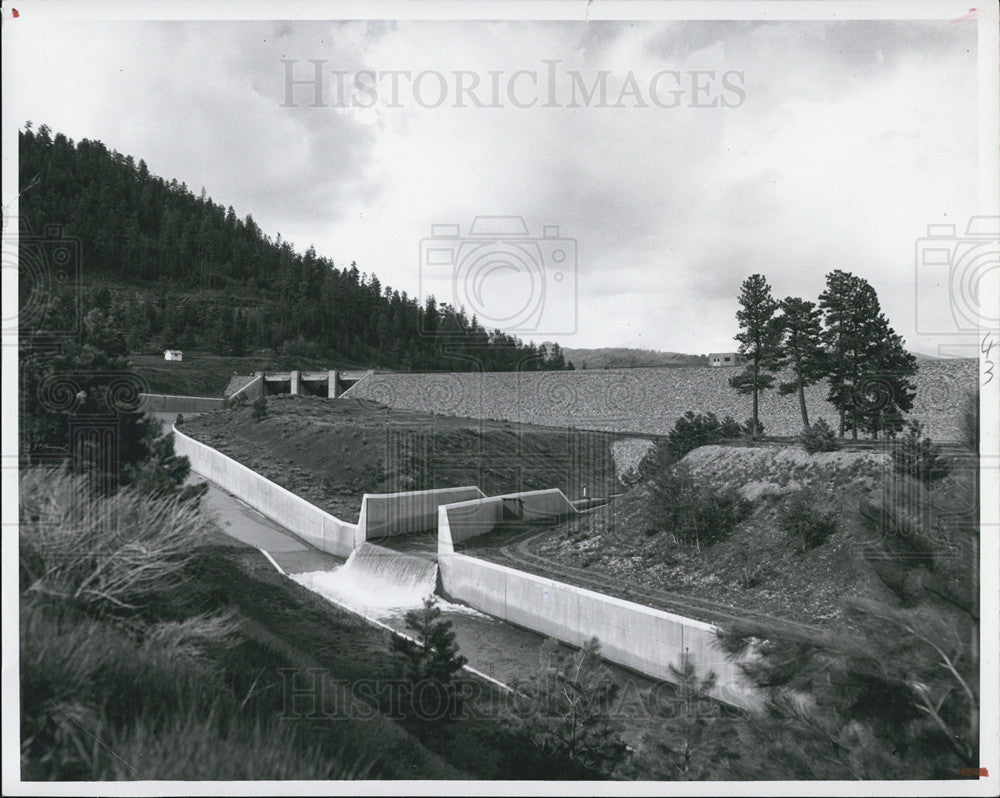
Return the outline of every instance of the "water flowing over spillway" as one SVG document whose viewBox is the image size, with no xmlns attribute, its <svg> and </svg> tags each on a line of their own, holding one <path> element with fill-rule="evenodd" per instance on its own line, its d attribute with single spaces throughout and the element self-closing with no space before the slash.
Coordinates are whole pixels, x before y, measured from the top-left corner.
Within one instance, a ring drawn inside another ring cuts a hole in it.
<svg viewBox="0 0 1000 798">
<path fill-rule="evenodd" d="M 350 556 L 344 565 L 332 571 L 295 574 L 291 577 L 304 586 L 336 602 L 365 615 L 377 617 L 390 617 L 406 610 L 420 606 L 425 598 L 434 593 L 437 579 L 437 563 L 427 558 L 398 552 L 366 542 L 361 544 Z"/>
</svg>

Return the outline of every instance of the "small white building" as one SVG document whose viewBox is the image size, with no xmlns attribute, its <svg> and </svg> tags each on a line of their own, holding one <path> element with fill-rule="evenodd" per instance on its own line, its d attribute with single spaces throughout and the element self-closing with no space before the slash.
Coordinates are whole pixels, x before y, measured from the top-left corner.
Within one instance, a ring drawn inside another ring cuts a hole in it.
<svg viewBox="0 0 1000 798">
<path fill-rule="evenodd" d="M 164 359 L 167 361 L 183 361 L 183 355 L 182 351 L 178 350 L 165 350 L 164 355 Z"/>
<path fill-rule="evenodd" d="M 745 356 L 737 352 L 726 352 L 722 353 L 709 353 L 709 362 L 712 367 L 739 366 L 746 364 Z"/>
</svg>

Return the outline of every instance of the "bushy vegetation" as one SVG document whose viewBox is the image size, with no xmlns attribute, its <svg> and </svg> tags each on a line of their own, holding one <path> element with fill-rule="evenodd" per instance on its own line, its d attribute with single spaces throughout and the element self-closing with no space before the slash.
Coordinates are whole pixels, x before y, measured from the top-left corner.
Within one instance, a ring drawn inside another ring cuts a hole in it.
<svg viewBox="0 0 1000 798">
<path fill-rule="evenodd" d="M 779 514 L 779 524 L 788 535 L 798 542 L 800 550 L 804 552 L 816 548 L 826 542 L 837 530 L 837 514 L 826 507 L 826 503 L 818 490 L 807 488 L 795 492 L 786 498 Z"/>
<path fill-rule="evenodd" d="M 657 441 L 644 455 L 631 481 L 636 482 L 646 480 L 664 472 L 681 459 L 689 452 L 699 447 L 739 438 L 744 434 L 745 428 L 728 415 L 721 423 L 714 413 L 710 412 L 704 414 L 688 411 L 676 420 L 675 424 L 666 437 Z"/>
<path fill-rule="evenodd" d="M 347 750 L 327 731 L 281 722 L 276 655 L 247 640 L 237 613 L 222 606 L 197 576 L 204 558 L 207 522 L 178 497 L 151 498 L 128 488 L 110 497 L 95 497 L 83 477 L 32 468 L 22 474 L 20 521 L 20 673 L 22 777 L 27 780 L 72 779 L 142 779 L 341 778 L 373 774 L 374 759 Z"/>
<path fill-rule="evenodd" d="M 253 401 L 251 408 L 251 416 L 254 420 L 259 422 L 266 418 L 268 413 L 267 401 L 265 396 L 262 394 Z"/>
<path fill-rule="evenodd" d="M 742 651 L 754 640 L 759 657 L 745 668 L 766 696 L 766 712 L 749 716 L 739 728 L 741 748 L 757 752 L 726 769 L 735 778 L 879 779 L 890 773 L 917 779 L 954 779 L 979 773 L 979 529 L 978 460 L 969 457 L 968 469 L 929 483 L 894 471 L 888 473 L 879 497 L 861 504 L 861 518 L 871 538 L 864 553 L 888 591 L 846 601 L 851 630 L 823 636 L 801 636 L 760 623 L 733 623 L 722 637 L 730 651 Z"/>
<path fill-rule="evenodd" d="M 74 336 L 54 339 L 31 330 L 22 330 L 19 340 L 19 449 L 22 457 L 30 463 L 62 463 L 89 478 L 92 491 L 108 495 L 120 487 L 131 486 L 144 493 L 158 495 L 184 491 L 183 484 L 189 472 L 188 459 L 175 455 L 172 435 L 141 409 L 142 380 L 130 369 L 123 340 L 107 317 L 94 309 L 86 314 Z M 63 306 L 57 297 L 47 297 L 40 315 L 51 320 L 66 319 L 76 311 Z M 189 489 L 185 494 L 191 498 L 197 493 Z"/>
<path fill-rule="evenodd" d="M 740 755 L 735 745 L 734 718 L 721 704 L 709 697 L 716 684 L 716 675 L 713 671 L 699 677 L 693 657 L 685 651 L 678 662 L 669 666 L 675 691 L 662 723 L 646 732 L 642 741 L 642 754 L 633 758 L 631 775 L 644 780 L 687 781 L 717 779 L 729 760 L 738 759 Z"/>
<path fill-rule="evenodd" d="M 208 533 L 207 523 L 193 505 L 173 496 L 153 501 L 135 490 L 127 490 L 106 499 L 87 492 L 76 495 L 84 483 L 65 472 L 30 468 L 21 477 L 20 577 L 22 590 L 29 596 L 37 594 L 67 602 L 98 617 L 109 614 L 131 618 L 162 603 L 173 605 L 185 592 L 189 566 Z"/>
<path fill-rule="evenodd" d="M 836 434 L 825 420 L 821 418 L 803 430 L 798 438 L 807 452 L 811 454 L 835 451 L 839 449 L 839 445 Z"/>
<path fill-rule="evenodd" d="M 682 462 L 663 471 L 651 479 L 645 510 L 645 520 L 647 535 L 667 533 L 683 544 L 692 544 L 698 550 L 724 539 L 734 527 L 749 516 L 752 506 L 735 491 L 718 489 L 701 483 Z"/>
<path fill-rule="evenodd" d="M 554 640 L 547 640 L 542 648 L 540 668 L 535 676 L 515 684 L 517 692 L 512 706 L 507 709 L 506 722 L 516 740 L 520 741 L 518 759 L 525 759 L 525 767 L 547 771 L 554 778 L 591 778 L 611 775 L 617 766 L 625 760 L 628 750 L 621 737 L 622 729 L 621 719 L 612 712 L 618 688 L 600 657 L 600 642 L 594 637 L 579 650 L 567 650 Z M 541 763 L 531 761 L 540 757 Z"/>
<path fill-rule="evenodd" d="M 897 473 L 928 484 L 944 477 L 951 471 L 949 461 L 942 455 L 940 447 L 924 434 L 923 426 L 919 421 L 911 420 L 907 425 L 905 434 L 893 440 L 890 450 L 893 467 Z"/>
</svg>

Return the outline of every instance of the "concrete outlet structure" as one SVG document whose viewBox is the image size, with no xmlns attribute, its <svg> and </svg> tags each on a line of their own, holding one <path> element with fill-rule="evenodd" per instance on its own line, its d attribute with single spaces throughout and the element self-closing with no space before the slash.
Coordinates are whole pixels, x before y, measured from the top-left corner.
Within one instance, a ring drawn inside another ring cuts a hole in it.
<svg viewBox="0 0 1000 798">
<path fill-rule="evenodd" d="M 245 382 L 252 381 L 235 393 L 243 394 L 255 380 L 260 379 L 264 395 L 287 393 L 293 395 L 301 395 L 305 394 L 336 398 L 374 372 L 370 370 L 362 371 L 343 371 L 339 370 L 311 371 L 292 370 L 287 372 L 257 372 L 253 378 L 234 377 L 233 381 Z"/>
<path fill-rule="evenodd" d="M 749 710 L 760 706 L 760 699 L 740 667 L 718 647 L 715 626 L 456 552 L 462 542 L 487 533 L 506 521 L 563 517 L 580 512 L 559 489 L 542 490 L 487 497 L 476 486 L 363 496 L 358 524 L 342 521 L 216 450 L 183 434 L 174 426 L 175 452 L 190 459 L 192 470 L 204 476 L 316 548 L 345 559 L 369 539 L 437 529 L 437 565 L 443 594 L 502 620 L 578 647 L 597 636 L 605 659 L 667 682 L 675 680 L 670 670 L 687 652 L 702 678 L 711 670 L 718 677 L 711 695 L 723 702 Z M 300 385 L 301 373 L 288 374 L 291 385 Z"/>
</svg>

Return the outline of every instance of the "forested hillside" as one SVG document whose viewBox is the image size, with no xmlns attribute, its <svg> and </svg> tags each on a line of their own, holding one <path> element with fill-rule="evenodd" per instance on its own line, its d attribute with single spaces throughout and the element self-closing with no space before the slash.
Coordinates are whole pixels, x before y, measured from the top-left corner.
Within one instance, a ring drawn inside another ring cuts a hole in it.
<svg viewBox="0 0 1000 798">
<path fill-rule="evenodd" d="M 143 161 L 110 150 L 99 141 L 73 141 L 43 125 L 35 131 L 29 121 L 20 135 L 21 235 L 45 236 L 53 225 L 61 226 L 61 235 L 79 239 L 79 264 L 84 294 L 83 313 L 97 309 L 123 334 L 132 353 L 146 346 L 203 350 L 212 354 L 241 356 L 262 349 L 300 357 L 326 358 L 361 366 L 408 370 L 541 370 L 566 368 L 562 355 L 498 331 L 488 331 L 461 310 L 429 300 L 426 305 L 360 271 L 355 263 L 340 268 L 311 247 L 301 254 L 288 242 L 265 234 L 248 214 L 245 219 L 205 195 L 192 193 L 185 184 L 152 175 Z"/>
</svg>

